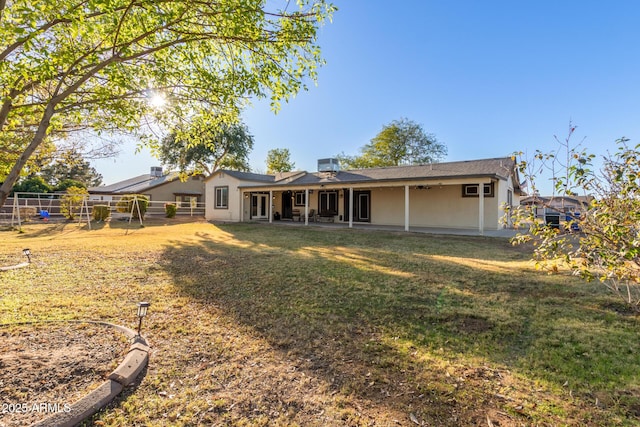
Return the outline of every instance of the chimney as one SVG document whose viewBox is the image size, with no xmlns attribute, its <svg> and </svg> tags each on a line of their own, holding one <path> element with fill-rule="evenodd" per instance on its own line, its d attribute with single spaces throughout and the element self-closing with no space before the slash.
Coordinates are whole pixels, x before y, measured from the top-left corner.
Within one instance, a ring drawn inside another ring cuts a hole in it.
<svg viewBox="0 0 640 427">
<path fill-rule="evenodd" d="M 150 170 L 150 176 L 155 178 L 156 177 L 161 177 L 163 176 L 162 167 L 156 166 L 152 166 Z"/>
</svg>

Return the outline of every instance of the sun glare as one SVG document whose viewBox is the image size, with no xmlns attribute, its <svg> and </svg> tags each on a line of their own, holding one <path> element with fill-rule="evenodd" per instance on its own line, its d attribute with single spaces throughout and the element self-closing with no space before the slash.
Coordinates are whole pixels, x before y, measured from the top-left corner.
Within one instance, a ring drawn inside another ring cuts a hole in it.
<svg viewBox="0 0 640 427">
<path fill-rule="evenodd" d="M 152 93 L 149 99 L 149 103 L 152 107 L 157 108 L 162 108 L 166 105 L 167 101 L 164 95 L 160 93 Z"/>
</svg>

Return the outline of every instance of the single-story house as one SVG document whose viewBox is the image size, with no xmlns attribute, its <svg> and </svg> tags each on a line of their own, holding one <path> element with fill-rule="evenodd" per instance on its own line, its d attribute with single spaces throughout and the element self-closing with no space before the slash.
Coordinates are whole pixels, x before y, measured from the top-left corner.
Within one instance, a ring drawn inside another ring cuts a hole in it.
<svg viewBox="0 0 640 427">
<path fill-rule="evenodd" d="M 322 159 L 318 161 L 318 172 L 311 173 L 303 171 L 272 174 L 261 174 L 224 170 L 220 170 L 205 179 L 205 215 L 208 220 L 238 222 L 260 220 L 266 221 L 285 220 L 345 222 L 351 227 L 355 223 L 400 226 L 408 231 L 412 227 L 430 227 L 487 230 L 503 229 L 502 220 L 505 205 L 518 205 L 522 192 L 515 161 L 509 157 L 489 159 L 340 171 L 336 159 Z"/>
<path fill-rule="evenodd" d="M 521 199 L 519 204 L 535 209 L 535 216 L 546 223 L 560 227 L 564 222 L 579 218 L 583 213 L 587 211 L 593 198 L 592 196 L 546 196 L 532 195 Z"/>
<path fill-rule="evenodd" d="M 189 177 L 186 181 L 181 181 L 179 174 L 175 172 L 164 174 L 161 167 L 155 166 L 151 167 L 150 174 L 145 174 L 112 184 L 89 188 L 89 200 L 98 201 L 109 201 L 116 200 L 123 195 L 130 194 L 141 194 L 149 197 L 149 201 L 186 203 L 188 207 L 195 198 L 194 203 L 203 203 L 205 194 L 204 180 L 201 175 L 193 176 Z"/>
</svg>

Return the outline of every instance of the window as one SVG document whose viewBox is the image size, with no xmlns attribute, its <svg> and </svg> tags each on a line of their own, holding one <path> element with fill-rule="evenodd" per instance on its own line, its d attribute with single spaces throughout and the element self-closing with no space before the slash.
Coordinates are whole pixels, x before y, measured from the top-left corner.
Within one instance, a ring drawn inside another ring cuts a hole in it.
<svg viewBox="0 0 640 427">
<path fill-rule="evenodd" d="M 335 191 L 324 191 L 319 193 L 319 213 L 322 215 L 338 215 L 338 193 Z"/>
<path fill-rule="evenodd" d="M 479 192 L 478 194 L 479 184 L 467 184 L 462 186 L 462 197 L 479 197 Z M 484 184 L 484 197 L 494 197 L 494 183 Z"/>
<path fill-rule="evenodd" d="M 215 209 L 228 209 L 228 185 L 223 187 L 214 187 L 215 193 L 215 203 L 214 205 Z"/>
<path fill-rule="evenodd" d="M 294 202 L 295 206 L 305 206 L 305 192 L 295 192 L 295 198 Z"/>
</svg>

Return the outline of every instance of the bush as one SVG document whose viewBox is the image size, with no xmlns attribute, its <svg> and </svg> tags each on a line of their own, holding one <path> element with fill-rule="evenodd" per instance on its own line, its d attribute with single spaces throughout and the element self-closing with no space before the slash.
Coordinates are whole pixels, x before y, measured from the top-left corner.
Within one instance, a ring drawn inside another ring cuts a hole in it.
<svg viewBox="0 0 640 427">
<path fill-rule="evenodd" d="M 21 221 L 28 222 L 31 218 L 36 216 L 37 214 L 37 209 L 34 207 L 19 207 L 19 213 L 21 220 Z"/>
<path fill-rule="evenodd" d="M 117 203 L 116 206 L 116 210 L 121 213 L 132 214 L 134 219 L 138 219 L 143 218 L 148 208 L 149 200 L 147 196 L 138 194 L 132 194 L 128 195 L 124 195 Z M 140 215 L 138 215 L 138 209 L 134 208 L 134 200 L 137 200 Z"/>
<path fill-rule="evenodd" d="M 173 203 L 168 203 L 164 205 L 166 216 L 168 218 L 174 218 L 177 212 L 177 205 Z"/>
<path fill-rule="evenodd" d="M 516 244 L 532 242 L 534 246 L 534 258 L 538 266 L 557 272 L 561 266 L 567 267 L 575 274 L 589 280 L 598 279 L 611 291 L 625 302 L 629 308 L 640 314 L 640 145 L 627 146 L 628 139 L 622 138 L 617 141 L 618 151 L 603 158 L 600 172 L 594 170 L 593 160 L 595 156 L 571 143 L 570 139 L 576 127 L 570 124 L 569 134 L 564 141 L 559 141 L 560 147 L 551 153 L 538 152 L 533 160 L 520 162 L 520 171 L 529 183 L 532 193 L 536 195 L 535 176 L 545 169 L 531 162 L 538 161 L 551 172 L 557 195 L 572 198 L 583 197 L 584 212 L 568 221 L 566 229 L 578 232 L 574 234 L 561 232 L 552 225 L 536 219 L 535 211 L 521 207 L 507 211 L 515 228 L 524 225 L 528 228 L 513 239 Z M 557 208 L 564 216 L 571 213 L 568 208 Z M 564 163 L 558 159 L 567 159 Z"/>
<path fill-rule="evenodd" d="M 105 221 L 110 215 L 110 211 L 109 206 L 105 205 L 94 205 L 92 211 L 92 215 L 94 220 L 99 221 Z"/>
</svg>

